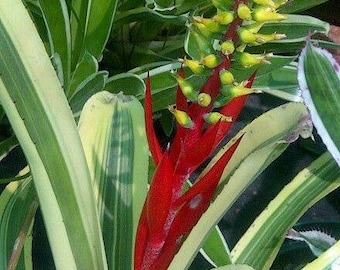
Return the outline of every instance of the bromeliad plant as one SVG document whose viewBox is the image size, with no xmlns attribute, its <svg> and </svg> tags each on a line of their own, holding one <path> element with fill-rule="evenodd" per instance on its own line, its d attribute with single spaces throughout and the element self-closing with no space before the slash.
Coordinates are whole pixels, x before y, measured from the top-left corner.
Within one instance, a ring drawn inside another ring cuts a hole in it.
<svg viewBox="0 0 340 270">
<path fill-rule="evenodd" d="M 0 268 L 32 269 L 32 228 L 37 207 L 41 210 L 56 269 L 187 269 L 199 250 L 214 267 L 245 263 L 253 269 L 269 269 L 283 242 L 287 231 L 310 206 L 339 186 L 339 172 L 329 153 L 324 155 L 303 171 L 277 195 L 231 251 L 217 224 L 227 210 L 260 173 L 293 142 L 300 136 L 311 136 L 311 122 L 306 107 L 301 103 L 288 103 L 263 114 L 234 135 L 229 133 L 245 103 L 247 95 L 259 92 L 268 92 L 297 101 L 296 67 L 292 63 L 308 31 L 326 33 L 329 25 L 314 18 L 280 14 L 277 10 L 292 12 L 311 6 L 310 1 L 262 1 L 213 1 L 206 6 L 206 1 L 183 1 L 173 7 L 168 0 L 147 1 L 59 0 L 3 0 L 0 5 L 0 79 L 1 123 L 9 122 L 12 136 L 0 143 L 0 161 L 20 144 L 29 165 L 15 177 L 1 180 L 6 186 L 0 197 Z M 167 107 L 177 122 L 174 138 L 164 146 L 160 144 L 153 126 L 153 112 L 164 115 Z M 156 169 L 147 192 L 148 157 L 147 139 Z M 111 73 L 99 70 L 99 64 L 106 65 L 110 62 L 116 63 L 109 68 Z M 183 57 L 183 43 L 188 57 L 170 62 L 169 58 Z M 187 11 L 195 15 L 199 12 L 208 15 L 187 17 Z M 118 74 L 123 68 L 132 68 L 129 73 Z M 138 100 L 144 100 L 145 126 L 142 107 Z M 280 56 L 269 53 L 273 51 L 290 55 Z M 184 24 L 187 20 L 188 35 L 184 34 Z M 325 47 L 335 44 L 318 42 Z M 144 38 L 139 43 L 138 34 Z M 323 2 L 315 0 L 312 5 Z"/>
<path fill-rule="evenodd" d="M 238 65 L 242 68 L 247 68 L 269 63 L 270 54 L 260 55 L 253 55 L 243 51 L 248 45 L 253 46 L 260 45 L 270 41 L 284 38 L 285 34 L 262 34 L 258 33 L 265 22 L 285 20 L 285 16 L 278 14 L 275 10 L 285 2 L 255 1 L 253 10 L 246 1 L 213 2 L 218 12 L 211 18 L 194 16 L 189 25 L 190 33 L 194 38 L 198 47 L 199 59 L 186 59 L 180 60 L 195 73 L 210 72 L 209 77 L 200 90 L 194 88 L 185 78 L 183 69 L 175 75 L 178 87 L 175 107 L 171 105 L 169 109 L 176 119 L 177 125 L 176 135 L 163 151 L 153 128 L 151 93 L 151 85 L 149 77 L 147 81 L 145 104 L 145 118 L 149 145 L 153 160 L 157 167 L 151 183 L 138 228 L 135 256 L 135 269 L 166 269 L 190 231 L 209 206 L 225 168 L 243 137 L 232 140 L 228 148 L 208 170 L 201 174 L 190 189 L 185 191 L 186 181 L 193 180 L 193 174 L 210 156 L 225 137 L 239 114 L 245 102 L 247 95 L 256 91 L 251 88 L 256 72 L 244 81 L 238 83 L 230 69 Z M 214 43 L 219 35 L 221 38 L 215 50 Z M 254 20 L 246 26 L 242 26 L 243 20 L 248 21 Z"/>
</svg>

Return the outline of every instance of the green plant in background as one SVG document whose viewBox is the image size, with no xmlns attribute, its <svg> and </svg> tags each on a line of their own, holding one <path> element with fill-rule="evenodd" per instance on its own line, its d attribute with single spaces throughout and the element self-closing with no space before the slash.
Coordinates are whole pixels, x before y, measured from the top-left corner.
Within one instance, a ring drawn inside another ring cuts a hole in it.
<svg viewBox="0 0 340 270">
<path fill-rule="evenodd" d="M 311 136 L 311 122 L 306 107 L 301 103 L 290 102 L 265 113 L 243 128 L 229 141 L 224 138 L 244 105 L 247 95 L 260 92 L 269 93 L 290 101 L 299 101 L 296 58 L 308 33 L 328 33 L 329 25 L 315 18 L 299 15 L 280 15 L 300 11 L 326 1 L 211 1 L 91 1 L 5 0 L 0 6 L 0 85 L 1 119 L 4 126 L 14 131 L 0 143 L 1 162 L 20 144 L 29 165 L 16 175 L 1 180 L 6 186 L 0 197 L 0 268 L 32 269 L 32 228 L 38 203 L 42 213 L 56 269 L 187 269 L 199 251 L 216 267 L 228 269 L 227 265 L 242 264 L 245 269 L 268 269 L 275 259 L 287 232 L 310 206 L 339 186 L 339 169 L 329 153 L 324 154 L 294 178 L 263 211 L 233 248 L 228 246 L 217 225 L 224 214 L 261 172 L 301 135 L 305 138 Z M 334 62 L 329 65 L 322 53 L 320 62 L 314 52 L 321 52 L 308 44 L 301 59 L 311 57 L 305 64 L 307 82 L 318 77 L 313 73 L 315 63 L 320 64 L 326 75 L 333 74 Z M 153 112 L 166 134 L 177 133 L 163 150 L 153 128 Z M 325 260 L 330 252 L 337 249 L 338 243 L 305 268 L 330 265 L 338 256 Z M 148 175 L 153 174 L 153 166 L 149 167 L 145 127 L 153 160 L 157 166 L 148 191 Z M 310 41 L 326 48 L 335 48 L 336 44 L 314 39 Z M 327 90 L 339 85 L 333 76 Z M 143 109 L 138 100 L 145 100 L 145 125 Z M 177 120 L 176 128 L 172 124 L 172 118 Z M 310 85 L 323 85 L 321 80 Z"/>
</svg>

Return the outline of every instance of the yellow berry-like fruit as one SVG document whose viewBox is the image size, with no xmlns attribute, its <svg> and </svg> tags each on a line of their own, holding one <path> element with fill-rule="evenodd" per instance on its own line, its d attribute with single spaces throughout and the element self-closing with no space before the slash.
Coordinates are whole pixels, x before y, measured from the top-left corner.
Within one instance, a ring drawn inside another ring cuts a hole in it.
<svg viewBox="0 0 340 270">
<path fill-rule="evenodd" d="M 191 128 L 193 127 L 193 123 L 191 119 L 187 113 L 183 111 L 178 110 L 172 106 L 169 106 L 168 108 L 170 112 L 174 115 L 178 124 L 183 127 L 187 128 Z"/>
<path fill-rule="evenodd" d="M 194 21 L 195 21 L 204 25 L 208 28 L 207 29 L 213 33 L 215 33 L 223 31 L 223 27 L 216 21 L 214 19 L 201 17 L 202 16 L 193 16 Z"/>
<path fill-rule="evenodd" d="M 226 40 L 228 41 L 224 41 L 221 45 L 221 51 L 224 55 L 228 55 L 232 54 L 235 50 L 235 48 L 234 43 L 230 40 Z"/>
<path fill-rule="evenodd" d="M 201 63 L 205 66 L 209 68 L 213 68 L 217 67 L 220 63 L 221 61 L 220 57 L 214 54 L 210 54 L 206 56 L 201 60 Z"/>
<path fill-rule="evenodd" d="M 214 16 L 213 19 L 214 20 L 220 24 L 222 25 L 226 25 L 230 24 L 233 21 L 234 17 L 234 13 L 231 11 L 219 11 L 218 10 L 217 15 Z"/>
<path fill-rule="evenodd" d="M 251 20 L 252 18 L 251 9 L 245 4 L 241 4 L 238 6 L 237 13 L 238 15 L 241 19 L 246 20 Z"/>
<path fill-rule="evenodd" d="M 241 27 L 238 30 L 238 34 L 241 41 L 245 43 L 252 43 L 256 41 L 257 39 L 257 34 L 245 28 Z"/>
<path fill-rule="evenodd" d="M 266 59 L 272 54 L 262 55 L 253 55 L 249 53 L 245 52 L 240 52 L 242 53 L 235 54 L 235 58 L 242 66 L 247 68 L 251 67 L 255 65 L 264 64 L 269 64 L 270 62 Z"/>
<path fill-rule="evenodd" d="M 228 85 L 232 84 L 235 80 L 233 75 L 230 71 L 226 70 L 221 70 L 219 76 L 222 84 Z"/>
<path fill-rule="evenodd" d="M 207 123 L 212 124 L 214 124 L 220 121 L 231 122 L 232 122 L 232 117 L 224 115 L 218 112 L 212 112 L 204 115 L 204 119 Z"/>
<path fill-rule="evenodd" d="M 175 76 L 175 77 L 178 84 L 184 96 L 191 101 L 195 102 L 197 99 L 198 93 L 191 84 L 186 80 L 180 76 L 178 75 Z"/>
<path fill-rule="evenodd" d="M 254 20 L 258 22 L 281 21 L 286 19 L 286 16 L 283 15 L 278 13 L 273 9 L 269 7 L 265 7 L 261 6 L 256 8 L 255 8 L 252 15 Z"/>
<path fill-rule="evenodd" d="M 183 59 L 179 59 L 180 63 L 181 62 L 190 69 L 193 73 L 198 74 L 200 74 L 204 72 L 204 67 L 200 62 L 196 60 L 193 60 L 185 58 Z"/>
<path fill-rule="evenodd" d="M 204 94 L 203 92 L 198 95 L 197 101 L 200 106 L 205 107 L 209 106 L 211 103 L 211 96 L 209 94 L 205 93 Z"/>
<path fill-rule="evenodd" d="M 257 93 L 259 92 L 251 88 L 245 87 L 245 82 L 243 82 L 237 85 L 226 85 L 221 88 L 221 93 L 226 97 L 226 101 L 228 101 L 232 100 L 232 99 L 240 96 L 247 95 L 253 93 Z"/>
</svg>

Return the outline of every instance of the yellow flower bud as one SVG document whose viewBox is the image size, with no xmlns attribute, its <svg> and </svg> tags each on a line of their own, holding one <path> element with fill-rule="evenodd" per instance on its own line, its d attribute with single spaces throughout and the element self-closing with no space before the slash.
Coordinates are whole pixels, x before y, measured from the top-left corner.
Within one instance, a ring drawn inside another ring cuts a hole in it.
<svg viewBox="0 0 340 270">
<path fill-rule="evenodd" d="M 191 70 L 192 72 L 196 74 L 200 74 L 204 72 L 204 67 L 199 61 L 195 60 L 187 59 L 186 57 L 183 59 L 179 59 L 180 63 L 181 62 Z"/>
<path fill-rule="evenodd" d="M 239 17 L 240 18 L 244 20 L 251 20 L 252 18 L 251 11 L 249 7 L 245 4 L 241 4 L 238 6 L 237 13 Z"/>
<path fill-rule="evenodd" d="M 203 107 L 206 107 L 210 105 L 211 101 L 211 96 L 209 94 L 205 93 L 200 93 L 198 96 L 197 100 L 199 105 Z"/>
<path fill-rule="evenodd" d="M 204 115 L 204 119 L 207 123 L 212 124 L 214 124 L 220 121 L 232 122 L 232 117 L 228 116 L 226 116 L 218 112 L 212 112 Z"/>
<path fill-rule="evenodd" d="M 230 40 L 226 40 L 228 41 L 224 41 L 221 45 L 221 51 L 224 55 L 228 55 L 232 54 L 235 50 L 234 43 Z"/>
<path fill-rule="evenodd" d="M 272 56 L 272 54 L 260 55 L 253 55 L 249 53 L 245 52 L 240 52 L 242 53 L 235 54 L 235 58 L 242 66 L 247 68 L 256 65 L 263 64 L 267 64 L 271 63 L 266 59 L 271 56 Z"/>
<path fill-rule="evenodd" d="M 208 30 L 212 32 L 212 33 L 221 32 L 223 31 L 223 27 L 216 21 L 210 18 L 206 18 L 199 16 L 193 16 L 193 20 L 196 22 L 200 23 L 206 26 Z"/>
<path fill-rule="evenodd" d="M 245 43 L 252 43 L 256 41 L 257 39 L 257 34 L 245 28 L 241 27 L 238 30 L 238 34 L 241 41 Z"/>
<path fill-rule="evenodd" d="M 273 9 L 269 7 L 265 7 L 261 6 L 256 8 L 255 8 L 253 12 L 253 19 L 258 22 L 281 21 L 286 19 L 286 16 L 283 15 L 278 13 Z"/>
<path fill-rule="evenodd" d="M 276 4 L 277 3 L 275 3 L 271 0 L 253 0 L 254 2 L 260 5 L 267 6 L 271 7 L 275 9 L 277 7 Z"/>
<path fill-rule="evenodd" d="M 222 84 L 228 85 L 233 83 L 235 80 L 233 75 L 230 71 L 226 70 L 221 70 L 219 76 Z"/>
<path fill-rule="evenodd" d="M 197 92 L 191 84 L 186 80 L 180 76 L 178 75 L 176 75 L 175 78 L 184 96 L 189 99 L 189 100 L 194 102 L 197 101 L 198 92 Z"/>
<path fill-rule="evenodd" d="M 172 106 L 169 106 L 168 108 L 170 112 L 174 115 L 178 124 L 183 127 L 187 128 L 191 128 L 193 127 L 193 123 L 191 119 L 187 113 L 183 111 L 178 110 Z"/>
<path fill-rule="evenodd" d="M 241 96 L 246 95 L 253 93 L 259 93 L 260 91 L 255 90 L 252 88 L 245 87 L 245 86 L 247 82 L 246 81 L 236 85 L 225 85 L 221 88 L 221 92 L 226 98 L 225 102 L 226 101 L 229 101 L 233 99 L 234 98 Z"/>
<path fill-rule="evenodd" d="M 201 60 L 201 63 L 205 66 L 209 68 L 213 68 L 217 67 L 220 63 L 221 61 L 220 57 L 214 54 L 210 54 L 206 56 Z"/>
<path fill-rule="evenodd" d="M 233 21 L 234 17 L 234 13 L 231 11 L 219 11 L 218 10 L 217 15 L 214 16 L 213 19 L 214 20 L 220 24 L 222 25 L 226 25 L 230 24 Z"/>
</svg>

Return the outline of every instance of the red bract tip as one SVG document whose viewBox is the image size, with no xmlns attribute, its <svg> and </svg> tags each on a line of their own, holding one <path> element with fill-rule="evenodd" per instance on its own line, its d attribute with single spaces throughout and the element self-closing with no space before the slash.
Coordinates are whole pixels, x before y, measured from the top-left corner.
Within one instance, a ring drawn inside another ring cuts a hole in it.
<svg viewBox="0 0 340 270">
<path fill-rule="evenodd" d="M 160 159 L 163 155 L 162 150 L 154 130 L 153 121 L 152 99 L 151 92 L 151 84 L 149 74 L 146 80 L 145 102 L 145 118 L 146 132 L 148 143 L 152 158 L 156 166 L 158 164 Z"/>
</svg>

